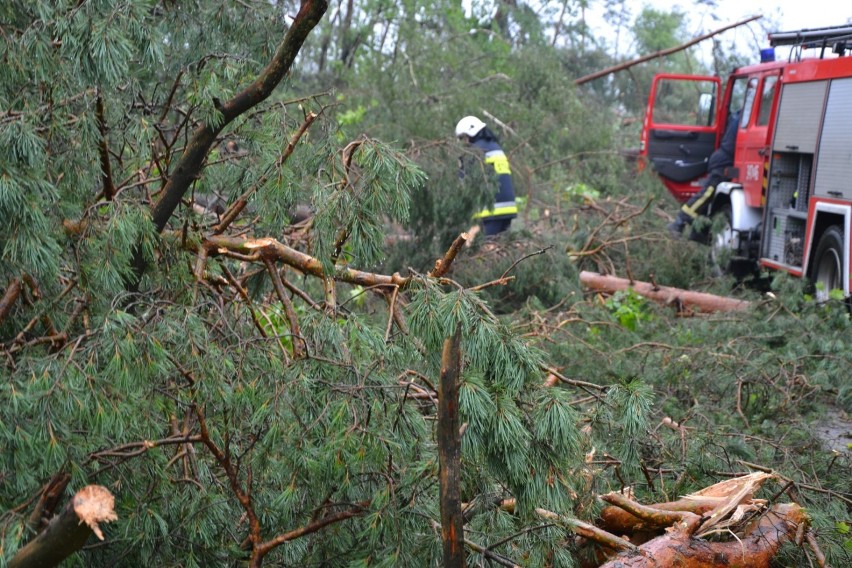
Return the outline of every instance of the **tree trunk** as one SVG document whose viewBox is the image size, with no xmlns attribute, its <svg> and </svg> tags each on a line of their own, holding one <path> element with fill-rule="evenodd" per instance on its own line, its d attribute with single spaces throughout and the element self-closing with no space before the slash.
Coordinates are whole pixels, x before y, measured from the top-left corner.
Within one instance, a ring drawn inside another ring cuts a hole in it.
<svg viewBox="0 0 852 568">
<path fill-rule="evenodd" d="M 118 520 L 113 508 L 115 499 L 105 487 L 94 485 L 89 485 L 80 490 L 67 505 L 58 516 L 54 517 L 37 537 L 17 552 L 8 564 L 8 568 L 46 568 L 56 566 L 65 559 L 82 548 L 93 532 L 100 540 L 104 539 L 98 523 Z"/>
<path fill-rule="evenodd" d="M 674 304 L 680 312 L 692 309 L 706 313 L 720 311 L 746 311 L 751 304 L 747 301 L 704 293 L 662 286 L 650 283 L 630 280 L 613 276 L 602 275 L 594 272 L 583 271 L 580 275 L 580 282 L 588 288 L 603 292 L 612 293 L 622 290 L 632 289 L 635 293 L 664 304 Z"/>
<path fill-rule="evenodd" d="M 459 426 L 459 382 L 461 367 L 460 340 L 460 325 L 453 336 L 445 340 L 442 354 L 438 409 L 438 438 L 441 526 L 443 548 L 444 568 L 461 568 L 465 565 L 464 550 L 464 520 L 461 507 L 460 470 L 461 444 Z"/>
</svg>

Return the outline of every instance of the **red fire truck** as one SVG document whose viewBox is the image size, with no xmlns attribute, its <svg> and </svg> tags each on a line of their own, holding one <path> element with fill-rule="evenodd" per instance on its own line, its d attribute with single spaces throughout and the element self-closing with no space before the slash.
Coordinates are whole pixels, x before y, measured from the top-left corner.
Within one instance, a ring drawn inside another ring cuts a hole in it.
<svg viewBox="0 0 852 568">
<path fill-rule="evenodd" d="M 852 47 L 852 25 L 769 34 L 770 48 L 761 52 L 763 62 L 734 70 L 724 86 L 717 76 L 658 75 L 653 82 L 643 128 L 640 154 L 650 163 L 674 197 L 683 202 L 700 189 L 710 154 L 717 148 L 727 117 L 742 109 L 736 143 L 734 164 L 727 172 L 730 181 L 718 184 L 709 213 L 717 230 L 710 242 L 712 253 L 729 270 L 740 273 L 744 266 L 760 266 L 784 271 L 813 280 L 818 298 L 825 299 L 831 290 L 842 290 L 844 296 L 850 296 L 850 236 L 852 232 L 852 57 L 845 56 Z M 790 55 L 787 61 L 774 61 L 774 47 L 790 46 Z"/>
</svg>

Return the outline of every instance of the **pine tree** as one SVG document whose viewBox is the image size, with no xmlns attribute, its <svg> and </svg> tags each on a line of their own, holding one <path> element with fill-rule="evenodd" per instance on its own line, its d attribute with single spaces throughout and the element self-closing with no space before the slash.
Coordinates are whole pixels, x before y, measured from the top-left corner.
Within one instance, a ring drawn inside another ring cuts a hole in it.
<svg viewBox="0 0 852 568">
<path fill-rule="evenodd" d="M 450 252 L 433 274 L 370 272 L 383 258 L 385 223 L 407 221 L 413 193 L 425 183 L 424 171 L 393 147 L 368 137 L 343 140 L 327 116 L 332 101 L 324 94 L 295 95 L 298 89 L 272 91 L 325 7 L 306 0 L 288 28 L 290 6 L 196 3 L 191 11 L 178 3 L 104 2 L 14 2 L 3 6 L 3 43 L 0 201 L 3 293 L 0 326 L 5 354 L 2 394 L 2 557 L 8 561 L 40 530 L 51 512 L 30 505 L 51 479 L 61 495 L 87 484 L 103 485 L 115 495 L 118 521 L 106 527 L 106 544 L 75 557 L 87 565 L 228 565 L 232 564 L 425 566 L 440 563 L 438 467 L 434 416 L 443 341 L 460 329 L 459 422 L 464 425 L 460 498 L 483 511 L 474 525 L 494 540 L 532 523 L 534 506 L 570 511 L 572 481 L 563 473 L 579 463 L 579 437 L 566 392 L 542 386 L 542 355 L 493 314 L 481 297 L 445 277 L 455 253 Z M 565 532 L 550 527 L 524 543 L 535 559 L 547 556 Z M 487 504 L 513 496 L 518 514 L 510 519 Z M 310 204 L 310 225 L 291 225 L 296 204 Z"/>
</svg>

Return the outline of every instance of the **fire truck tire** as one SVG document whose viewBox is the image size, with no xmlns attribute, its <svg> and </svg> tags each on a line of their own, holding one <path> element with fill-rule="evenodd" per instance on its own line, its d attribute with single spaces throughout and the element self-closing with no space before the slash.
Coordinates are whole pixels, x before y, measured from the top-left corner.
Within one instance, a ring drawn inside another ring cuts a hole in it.
<svg viewBox="0 0 852 568">
<path fill-rule="evenodd" d="M 843 290 L 842 274 L 843 270 L 843 244 L 844 240 L 842 230 L 838 225 L 833 225 L 825 230 L 818 244 L 814 258 L 810 278 L 815 287 L 814 294 L 817 301 L 828 301 L 831 290 L 838 289 Z"/>
</svg>

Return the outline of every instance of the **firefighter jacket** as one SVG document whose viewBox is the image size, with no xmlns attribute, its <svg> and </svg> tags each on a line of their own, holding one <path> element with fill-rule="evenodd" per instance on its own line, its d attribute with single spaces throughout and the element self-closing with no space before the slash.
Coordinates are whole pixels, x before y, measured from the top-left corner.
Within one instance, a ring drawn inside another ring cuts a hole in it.
<svg viewBox="0 0 852 568">
<path fill-rule="evenodd" d="M 510 166 L 507 157 L 499 145 L 494 140 L 472 140 L 472 145 L 483 151 L 485 155 L 485 163 L 492 166 L 497 176 L 498 184 L 498 189 L 493 207 L 484 209 L 474 215 L 474 219 L 489 219 L 494 220 L 516 218 L 518 211 L 513 186 Z"/>
</svg>

